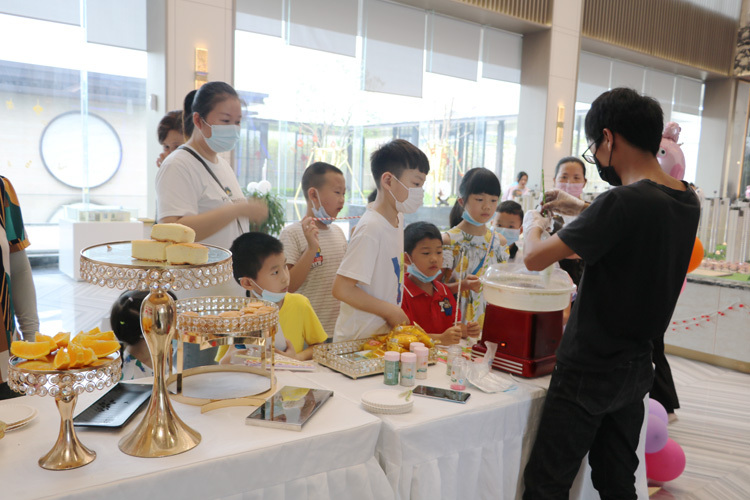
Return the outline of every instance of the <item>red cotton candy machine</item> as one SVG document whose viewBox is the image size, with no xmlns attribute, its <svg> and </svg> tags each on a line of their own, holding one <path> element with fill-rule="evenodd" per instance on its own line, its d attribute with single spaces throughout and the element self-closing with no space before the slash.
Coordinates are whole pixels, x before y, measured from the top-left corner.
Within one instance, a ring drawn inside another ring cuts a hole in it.
<svg viewBox="0 0 750 500">
<path fill-rule="evenodd" d="M 472 347 L 472 359 L 484 356 L 486 349 L 484 342 L 491 341 L 498 345 L 493 365 L 496 369 L 531 378 L 551 373 L 556 361 L 555 352 L 563 334 L 563 310 L 569 305 L 571 295 L 575 288 L 568 274 L 560 268 L 549 269 L 541 272 L 528 271 L 523 264 L 498 264 L 490 267 L 482 279 L 484 296 L 487 303 L 481 340 Z"/>
</svg>

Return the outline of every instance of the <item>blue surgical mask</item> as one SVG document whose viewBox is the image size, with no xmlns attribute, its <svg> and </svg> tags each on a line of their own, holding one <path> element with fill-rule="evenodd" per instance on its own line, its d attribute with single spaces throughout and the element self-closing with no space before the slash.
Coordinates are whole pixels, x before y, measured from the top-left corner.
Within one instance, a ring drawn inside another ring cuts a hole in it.
<svg viewBox="0 0 750 500">
<path fill-rule="evenodd" d="M 477 221 L 469 214 L 467 210 L 464 209 L 463 213 L 462 214 L 462 219 L 468 222 L 473 225 L 478 226 L 482 226 L 486 224 Z"/>
<path fill-rule="evenodd" d="M 319 221 L 325 225 L 329 225 L 334 222 L 334 218 L 329 215 L 321 203 L 319 207 L 315 209 L 314 203 L 311 199 L 312 207 L 312 211 L 315 218 L 319 219 Z M 320 200 L 319 191 L 315 190 L 318 195 L 318 200 Z"/>
<path fill-rule="evenodd" d="M 277 303 L 281 302 L 286 296 L 287 292 L 273 292 L 263 289 L 258 285 L 254 282 L 263 292 L 259 295 L 253 290 L 250 292 L 255 296 L 262 299 L 270 302 Z"/>
<path fill-rule="evenodd" d="M 435 280 L 438 276 L 442 270 L 438 270 L 433 276 L 428 276 L 423 273 L 412 263 L 407 266 L 407 273 L 416 277 L 420 281 L 424 283 L 430 283 Z"/>
<path fill-rule="evenodd" d="M 240 127 L 237 125 L 210 125 L 204 119 L 203 121 L 211 130 L 211 137 L 205 137 L 205 140 L 210 149 L 217 153 L 221 153 L 230 151 L 234 149 L 240 137 Z"/>
<path fill-rule="evenodd" d="M 520 229 L 516 229 L 500 227 L 501 228 L 497 228 L 498 232 L 505 237 L 509 246 L 515 243 L 519 240 L 520 236 Z"/>
</svg>

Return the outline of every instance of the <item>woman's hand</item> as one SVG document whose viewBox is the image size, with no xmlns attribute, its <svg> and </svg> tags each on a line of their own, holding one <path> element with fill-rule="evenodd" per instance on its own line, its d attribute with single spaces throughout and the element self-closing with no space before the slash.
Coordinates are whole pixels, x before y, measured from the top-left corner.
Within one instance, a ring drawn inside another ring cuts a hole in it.
<svg viewBox="0 0 750 500">
<path fill-rule="evenodd" d="M 268 219 L 268 207 L 264 200 L 255 197 L 251 197 L 245 200 L 239 200 L 235 202 L 237 204 L 239 211 L 239 216 L 248 218 L 250 222 L 256 225 L 262 224 L 264 222 Z"/>
</svg>

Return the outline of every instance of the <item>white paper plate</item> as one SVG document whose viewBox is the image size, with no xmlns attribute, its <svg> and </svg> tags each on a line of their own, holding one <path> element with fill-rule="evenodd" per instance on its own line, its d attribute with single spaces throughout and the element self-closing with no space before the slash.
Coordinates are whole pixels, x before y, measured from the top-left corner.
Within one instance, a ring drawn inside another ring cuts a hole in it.
<svg viewBox="0 0 750 500">
<path fill-rule="evenodd" d="M 364 393 L 361 398 L 363 404 L 374 407 L 386 409 L 397 409 L 407 407 L 413 405 L 413 395 L 411 395 L 408 400 L 402 394 L 410 389 L 402 387 L 391 389 L 381 389 L 369 391 Z"/>
<path fill-rule="evenodd" d="M 37 409 L 27 405 L 19 404 L 7 404 L 3 405 L 0 405 L 0 420 L 7 424 L 7 430 L 11 430 L 23 426 L 35 418 L 37 414 Z"/>
</svg>

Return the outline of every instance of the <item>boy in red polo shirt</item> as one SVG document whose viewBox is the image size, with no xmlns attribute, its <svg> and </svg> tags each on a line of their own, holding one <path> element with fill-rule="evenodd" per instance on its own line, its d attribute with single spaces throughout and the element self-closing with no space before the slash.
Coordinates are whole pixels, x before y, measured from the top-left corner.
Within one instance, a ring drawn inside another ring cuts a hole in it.
<svg viewBox="0 0 750 500">
<path fill-rule="evenodd" d="M 456 317 L 456 301 L 446 286 L 436 279 L 441 273 L 443 246 L 441 234 L 435 225 L 425 222 L 415 222 L 406 227 L 404 231 L 404 243 L 405 261 L 408 265 L 406 272 L 402 308 L 411 321 L 424 329 L 430 337 L 444 345 L 456 344 L 468 334 L 479 335 L 479 325 L 475 322 L 454 324 Z M 460 311 L 457 319 L 461 320 Z"/>
</svg>

